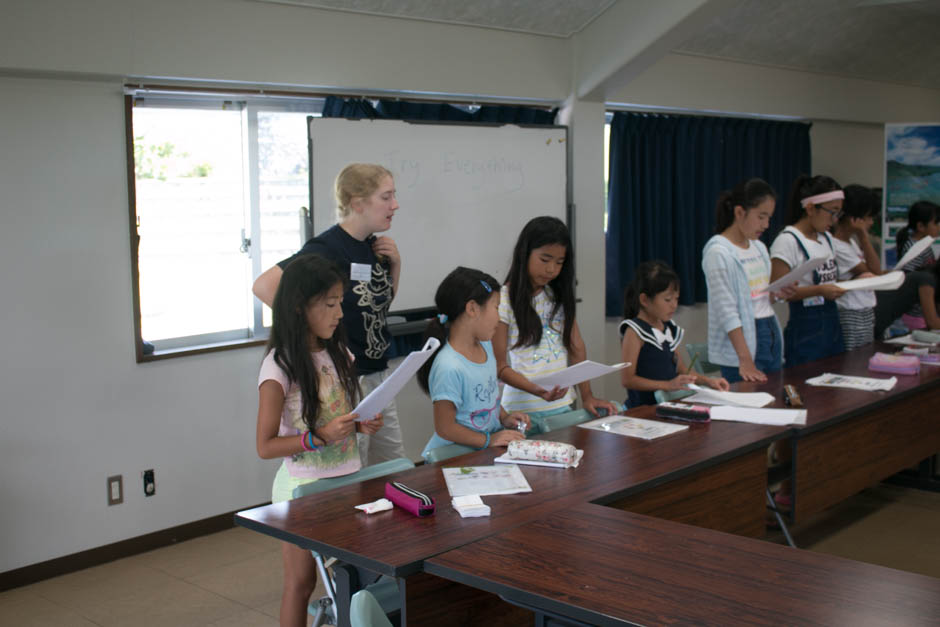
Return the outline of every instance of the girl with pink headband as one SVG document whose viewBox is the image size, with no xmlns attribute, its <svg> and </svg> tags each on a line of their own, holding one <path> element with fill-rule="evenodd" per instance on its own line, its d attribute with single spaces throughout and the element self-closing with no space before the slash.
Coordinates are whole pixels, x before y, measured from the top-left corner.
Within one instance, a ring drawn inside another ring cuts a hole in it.
<svg viewBox="0 0 940 627">
<path fill-rule="evenodd" d="M 771 282 L 778 280 L 795 268 L 811 258 L 824 256 L 826 261 L 814 271 L 798 279 L 794 295 L 788 298 L 790 315 L 784 334 L 784 354 L 787 367 L 844 352 L 843 336 L 836 301 L 845 291 L 835 285 L 838 275 L 833 238 L 828 232 L 841 216 L 844 194 L 837 182 L 828 176 L 814 176 L 802 175 L 793 183 L 789 203 L 788 226 L 778 234 L 771 247 Z"/>
</svg>

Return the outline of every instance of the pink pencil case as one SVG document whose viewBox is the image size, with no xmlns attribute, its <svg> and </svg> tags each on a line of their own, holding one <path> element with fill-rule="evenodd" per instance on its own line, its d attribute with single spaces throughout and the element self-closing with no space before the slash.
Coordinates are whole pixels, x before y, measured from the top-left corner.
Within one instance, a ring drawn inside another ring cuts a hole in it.
<svg viewBox="0 0 940 627">
<path fill-rule="evenodd" d="M 433 515 L 435 511 L 435 502 L 433 498 L 416 490 L 410 488 L 399 482 L 387 482 L 385 485 L 385 497 L 395 505 L 418 517 L 427 517 Z"/>
<path fill-rule="evenodd" d="M 920 368 L 920 358 L 916 355 L 890 354 L 877 352 L 869 359 L 868 369 L 874 371 L 905 375 L 914 375 L 919 374 Z"/>
</svg>

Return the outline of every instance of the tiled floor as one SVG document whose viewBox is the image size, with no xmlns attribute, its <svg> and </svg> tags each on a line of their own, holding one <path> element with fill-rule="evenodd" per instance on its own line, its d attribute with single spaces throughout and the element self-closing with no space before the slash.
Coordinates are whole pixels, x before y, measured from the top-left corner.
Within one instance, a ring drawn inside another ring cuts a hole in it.
<svg viewBox="0 0 940 627">
<path fill-rule="evenodd" d="M 281 583 L 280 542 L 251 531 L 237 528 L 23 587 L 0 593 L 0 625 L 45 627 L 144 626 L 194 626 L 223 625 L 230 627 L 277 626 Z M 795 540 L 804 548 L 933 576 L 940 578 L 940 495 L 882 485 L 867 491 L 794 529 Z"/>
</svg>

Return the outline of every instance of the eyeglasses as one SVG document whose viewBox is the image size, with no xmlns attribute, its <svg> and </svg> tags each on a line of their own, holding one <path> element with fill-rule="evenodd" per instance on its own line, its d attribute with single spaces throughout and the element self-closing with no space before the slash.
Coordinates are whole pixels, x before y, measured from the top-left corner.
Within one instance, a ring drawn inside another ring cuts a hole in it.
<svg viewBox="0 0 940 627">
<path fill-rule="evenodd" d="M 820 209 L 828 213 L 831 218 L 835 220 L 839 220 L 844 214 L 843 210 L 839 210 L 827 208 L 821 205 L 815 205 L 817 209 Z"/>
</svg>

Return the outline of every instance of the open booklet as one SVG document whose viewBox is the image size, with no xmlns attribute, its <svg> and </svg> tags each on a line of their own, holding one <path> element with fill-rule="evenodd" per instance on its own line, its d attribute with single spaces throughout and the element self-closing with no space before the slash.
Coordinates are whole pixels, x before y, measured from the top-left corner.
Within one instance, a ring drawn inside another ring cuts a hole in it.
<svg viewBox="0 0 940 627">
<path fill-rule="evenodd" d="M 387 406 L 434 352 L 440 346 L 440 342 L 436 338 L 430 337 L 421 350 L 411 352 L 404 360 L 383 382 L 361 401 L 353 411 L 359 415 L 357 421 L 363 421 L 370 420 Z"/>
<path fill-rule="evenodd" d="M 759 408 L 747 407 L 715 406 L 710 409 L 709 415 L 712 420 L 743 422 L 766 425 L 783 426 L 794 424 L 802 426 L 806 424 L 807 413 L 806 409 Z"/>
<path fill-rule="evenodd" d="M 859 279 L 837 282 L 836 281 L 835 285 L 845 290 L 877 290 L 881 291 L 894 290 L 898 288 L 903 284 L 905 277 L 904 272 L 897 270 L 885 274 Z"/>
<path fill-rule="evenodd" d="M 554 373 L 532 378 L 532 382 L 546 389 L 556 386 L 561 387 L 568 387 L 623 369 L 631 364 L 625 362 L 609 366 L 588 360 L 585 360 Z"/>
<path fill-rule="evenodd" d="M 582 428 L 608 432 L 626 436 L 649 440 L 656 439 L 680 431 L 688 429 L 688 425 L 681 425 L 622 415 L 616 415 L 592 420 L 578 425 Z"/>
<path fill-rule="evenodd" d="M 771 394 L 764 392 L 745 393 L 733 392 L 724 392 L 700 386 L 696 384 L 689 384 L 687 388 L 697 391 L 694 395 L 680 399 L 685 403 L 701 403 L 715 405 L 728 405 L 758 408 L 766 406 L 775 400 Z"/>
<path fill-rule="evenodd" d="M 772 292 L 794 283 L 801 279 L 806 274 L 815 270 L 827 261 L 828 256 L 818 256 L 810 259 L 794 269 L 776 281 L 770 283 L 764 291 L 767 292 Z"/>
<path fill-rule="evenodd" d="M 528 492 L 532 490 L 525 477 L 517 465 L 511 464 L 501 464 L 503 465 L 441 468 L 449 492 L 452 498 L 470 495 L 482 496 L 512 494 Z"/>
</svg>

